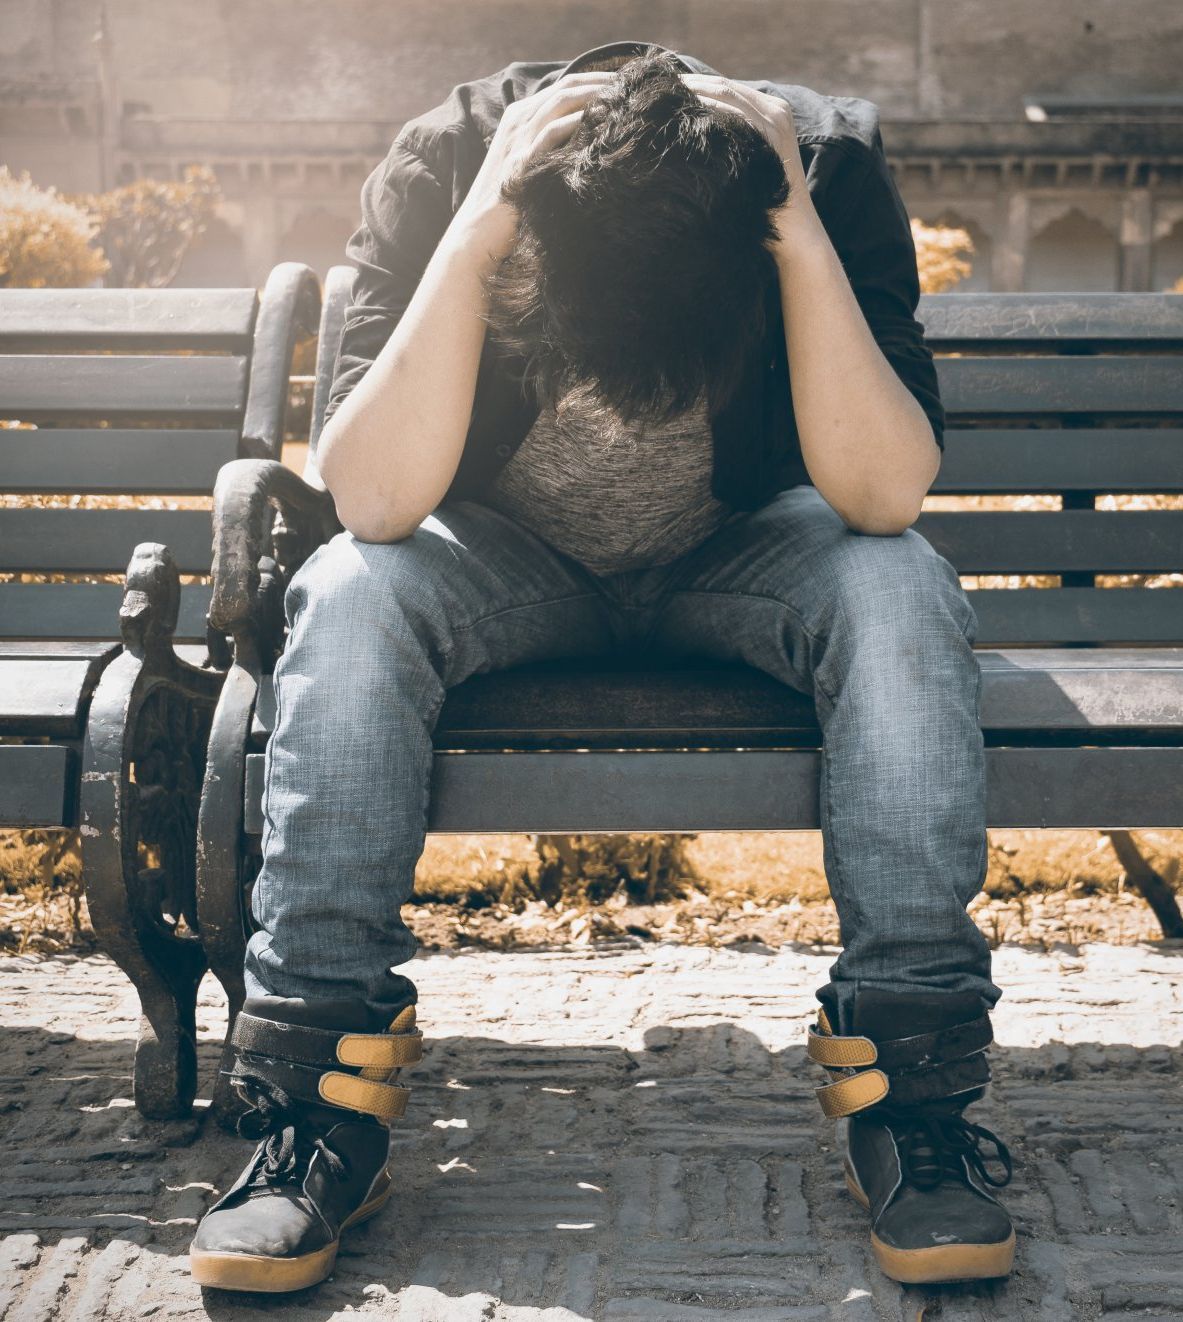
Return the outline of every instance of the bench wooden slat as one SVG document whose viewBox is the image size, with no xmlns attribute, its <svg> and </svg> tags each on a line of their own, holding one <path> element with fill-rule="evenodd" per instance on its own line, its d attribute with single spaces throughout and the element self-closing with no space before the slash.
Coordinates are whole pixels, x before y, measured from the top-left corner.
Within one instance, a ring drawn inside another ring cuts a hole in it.
<svg viewBox="0 0 1183 1322">
<path fill-rule="evenodd" d="M 0 524 L 0 568 L 7 571 L 90 572 L 120 572 L 126 569 L 136 545 L 141 542 L 166 543 L 182 573 L 208 573 L 212 556 L 211 514 L 206 511 L 176 510 L 114 510 L 20 509 L 6 510 Z"/>
<path fill-rule="evenodd" d="M 87 640 L 57 640 L 15 639 L 0 637 L 0 661 L 57 657 L 68 659 L 94 659 L 111 651 L 110 643 L 101 639 Z"/>
<path fill-rule="evenodd" d="M 239 416 L 244 408 L 247 379 L 247 360 L 240 356 L 209 355 L 164 357 L 129 355 L 31 355 L 0 355 L 0 417 L 34 422 L 61 418 L 94 417 L 160 416 L 179 419 Z"/>
<path fill-rule="evenodd" d="M 450 690 L 435 729 L 435 746 L 440 749 L 685 746 L 693 744 L 747 746 L 820 739 L 813 699 L 749 667 L 706 663 L 681 666 L 611 666 L 586 662 L 528 666 L 476 676 Z M 978 654 L 983 673 L 982 726 L 985 731 L 1075 732 L 1150 729 L 1183 733 L 1183 648 L 1082 650 L 981 650 Z M 264 745 L 275 724 L 274 689 L 270 675 L 260 684 L 253 733 L 256 746 Z"/>
<path fill-rule="evenodd" d="M 129 429 L 102 428 L 82 429 L 0 430 L 0 486 L 8 493 L 75 493 L 210 494 L 220 467 L 239 456 L 239 438 L 235 430 Z"/>
<path fill-rule="evenodd" d="M 88 640 L 116 638 L 119 632 L 118 614 L 124 590 L 119 584 L 31 584 L 9 583 L 0 585 L 0 635 L 20 639 Z M 211 590 L 207 584 L 182 584 L 180 610 L 176 636 L 178 640 L 204 640 Z"/>
<path fill-rule="evenodd" d="M 1183 491 L 1183 428 L 1146 428 L 1012 429 L 948 429 L 945 434 L 945 450 L 940 471 L 931 491 L 935 494 L 1055 493 L 1069 491 L 1173 493 Z"/>
<path fill-rule="evenodd" d="M 918 521 L 915 528 L 963 574 L 1026 574 L 1072 572 L 1130 573 L 1178 571 L 1183 565 L 1183 511 L 1088 511 L 925 513 Z"/>
<path fill-rule="evenodd" d="M 1173 596 L 1175 588 L 1119 588 L 1115 589 L 1071 588 L 979 589 L 969 593 L 979 620 L 977 643 L 981 646 L 1044 644 L 1149 645 L 1183 643 L 1183 597 Z"/>
<path fill-rule="evenodd" d="M 935 362 L 943 401 L 948 415 L 1002 416 L 1007 415 L 1115 414 L 1130 415 L 1183 413 L 1183 363 L 1178 355 L 1086 355 L 1075 357 L 989 357 L 937 358 Z"/>
<path fill-rule="evenodd" d="M 161 348 L 182 346 L 221 347 L 247 341 L 253 332 L 258 300 L 255 289 L 176 289 L 73 289 L 5 290 L 0 333 L 0 347 L 49 344 Z"/>
<path fill-rule="evenodd" d="M 80 736 L 83 713 L 105 664 L 118 649 L 111 647 L 103 654 L 91 657 L 23 658 L 0 656 L 0 735 L 22 735 Z"/>
<path fill-rule="evenodd" d="M 983 341 L 1046 347 L 1070 348 L 1100 343 L 1183 344 L 1183 295 L 1132 293 L 969 293 L 950 295 L 921 295 L 916 315 L 925 328 L 925 337 L 935 349 Z"/>
<path fill-rule="evenodd" d="M 0 745 L 0 827 L 42 828 L 72 824 L 73 813 L 74 751 L 64 746 L 39 744 L 35 745 Z"/>
<path fill-rule="evenodd" d="M 1028 651 L 997 649 L 978 654 L 983 675 L 981 725 L 985 732 L 1075 732 L 1150 731 L 1183 742 L 1183 648 L 1146 649 L 1084 649 L 1074 652 L 1039 648 Z"/>
<path fill-rule="evenodd" d="M 434 758 L 428 830 L 441 833 L 613 831 L 797 830 L 818 829 L 819 752 L 806 749 L 693 752 L 607 752 L 437 753 Z M 1116 748 L 992 748 L 987 750 L 987 819 L 990 827 L 1168 828 L 1183 820 L 1183 748 L 1124 747 Z M 257 837 L 262 831 L 263 753 L 247 756 L 245 831 Z"/>
</svg>

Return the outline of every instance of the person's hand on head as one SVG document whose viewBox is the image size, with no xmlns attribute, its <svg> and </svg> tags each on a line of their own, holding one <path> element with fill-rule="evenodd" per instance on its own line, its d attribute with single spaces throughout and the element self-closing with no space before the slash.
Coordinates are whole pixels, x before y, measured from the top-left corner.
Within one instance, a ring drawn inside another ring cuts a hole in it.
<svg viewBox="0 0 1183 1322">
<path fill-rule="evenodd" d="M 508 105 L 502 115 L 479 173 L 457 213 L 457 219 L 470 225 L 495 258 L 504 257 L 512 248 L 519 219 L 516 209 L 502 196 L 502 189 L 528 162 L 566 143 L 578 128 L 586 105 L 610 85 L 616 74 L 597 70 L 566 74 L 551 85 Z"/>
<path fill-rule="evenodd" d="M 790 242 L 797 228 L 810 228 L 818 223 L 806 181 L 792 110 L 785 100 L 717 75 L 687 73 L 681 77 L 704 103 L 716 109 L 741 115 L 760 132 L 777 153 L 784 166 L 789 185 L 789 198 L 778 211 L 776 223 L 783 242 Z"/>
</svg>

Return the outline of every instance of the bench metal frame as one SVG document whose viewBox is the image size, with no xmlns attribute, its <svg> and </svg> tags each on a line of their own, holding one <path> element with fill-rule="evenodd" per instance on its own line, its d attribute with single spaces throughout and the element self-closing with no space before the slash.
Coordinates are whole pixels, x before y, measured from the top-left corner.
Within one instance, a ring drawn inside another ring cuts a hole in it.
<svg viewBox="0 0 1183 1322">
<path fill-rule="evenodd" d="M 78 826 L 88 906 L 96 937 L 137 988 L 143 1010 L 135 1067 L 135 1104 L 146 1116 L 173 1116 L 189 1111 L 196 1088 L 195 1000 L 207 963 L 199 937 L 196 898 L 196 817 L 211 723 L 230 652 L 226 636 L 207 630 L 208 585 L 180 583 L 180 573 L 207 574 L 210 566 L 210 515 L 204 511 L 32 509 L 6 511 L 0 539 L 0 569 L 29 572 L 126 573 L 125 585 L 84 583 L 3 584 L 0 657 L 0 821 L 6 826 Z M 216 473 L 229 457 L 279 455 L 295 344 L 317 330 L 320 286 L 308 267 L 288 262 L 274 269 L 263 292 L 244 290 L 0 290 L 0 416 L 38 423 L 38 430 L 0 431 L 0 487 L 9 492 L 210 495 Z"/>
</svg>

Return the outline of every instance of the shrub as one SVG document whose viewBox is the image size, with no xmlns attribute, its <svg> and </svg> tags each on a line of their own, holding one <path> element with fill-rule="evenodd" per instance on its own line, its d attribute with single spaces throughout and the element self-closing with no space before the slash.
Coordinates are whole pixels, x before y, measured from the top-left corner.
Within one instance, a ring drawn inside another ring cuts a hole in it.
<svg viewBox="0 0 1183 1322">
<path fill-rule="evenodd" d="M 965 229 L 942 226 L 928 226 L 914 218 L 910 223 L 917 253 L 917 261 L 921 288 L 923 293 L 939 293 L 946 292 L 970 274 L 972 266 L 964 257 L 974 251 L 973 239 Z"/>
<path fill-rule="evenodd" d="M 221 194 L 213 170 L 201 166 L 189 166 L 180 182 L 142 179 L 103 193 L 73 199 L 90 213 L 97 226 L 98 240 L 111 266 L 106 284 L 117 287 L 161 287 L 172 283 L 190 246 L 205 230 L 213 216 Z"/>
<path fill-rule="evenodd" d="M 94 241 L 97 225 L 85 209 L 50 189 L 40 189 L 32 183 L 27 173 L 17 177 L 0 165 L 0 287 L 63 287 L 91 285 L 108 270 L 108 263 Z"/>
</svg>

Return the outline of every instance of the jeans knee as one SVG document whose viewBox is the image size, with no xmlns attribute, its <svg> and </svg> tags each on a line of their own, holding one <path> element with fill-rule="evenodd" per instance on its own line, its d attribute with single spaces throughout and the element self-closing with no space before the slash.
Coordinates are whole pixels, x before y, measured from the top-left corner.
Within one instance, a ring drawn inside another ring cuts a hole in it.
<svg viewBox="0 0 1183 1322">
<path fill-rule="evenodd" d="M 852 636 L 873 638 L 881 642 L 913 640 L 923 634 L 930 644 L 938 644 L 942 638 L 973 643 L 977 630 L 977 616 L 953 566 L 912 528 L 895 537 L 853 536 L 847 540 L 832 567 L 833 626 Z"/>
<path fill-rule="evenodd" d="M 354 638 L 380 637 L 409 616 L 433 616 L 439 612 L 441 580 L 434 562 L 437 557 L 434 548 L 413 536 L 394 543 L 384 544 L 362 542 L 343 531 L 317 549 L 291 579 L 284 602 L 290 628 L 305 613 L 331 628 L 334 624 Z"/>
</svg>

